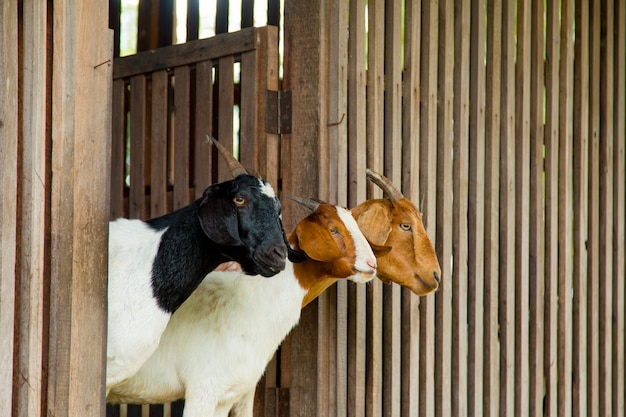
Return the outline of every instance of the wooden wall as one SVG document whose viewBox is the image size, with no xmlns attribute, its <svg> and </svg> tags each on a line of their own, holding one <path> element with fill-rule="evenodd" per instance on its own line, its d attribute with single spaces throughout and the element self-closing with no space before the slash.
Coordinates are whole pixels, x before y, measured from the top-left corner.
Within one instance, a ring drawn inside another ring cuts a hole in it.
<svg viewBox="0 0 626 417">
<path fill-rule="evenodd" d="M 107 2 L 89 0 L 76 4 L 69 2 L 4 1 L 0 7 L 0 77 L 3 81 L 0 90 L 0 181 L 2 188 L 0 195 L 0 273 L 0 361 L 0 416 L 49 416 L 104 415 L 104 377 L 109 184 L 112 33 L 107 26 Z"/>
</svg>

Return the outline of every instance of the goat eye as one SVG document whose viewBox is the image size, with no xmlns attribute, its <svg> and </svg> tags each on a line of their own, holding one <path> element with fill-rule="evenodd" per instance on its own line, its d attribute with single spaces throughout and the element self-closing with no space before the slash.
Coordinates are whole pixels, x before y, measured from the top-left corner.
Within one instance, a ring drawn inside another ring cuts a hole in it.
<svg viewBox="0 0 626 417">
<path fill-rule="evenodd" d="M 403 231 L 411 231 L 412 229 L 411 225 L 407 223 L 402 223 L 401 222 L 400 227 Z"/>
<path fill-rule="evenodd" d="M 238 197 L 234 197 L 233 200 L 236 205 L 241 205 L 245 204 L 246 201 L 244 197 L 240 196 L 236 196 Z"/>
<path fill-rule="evenodd" d="M 336 228 L 331 228 L 330 230 L 331 234 L 335 235 L 339 234 L 339 230 Z"/>
</svg>

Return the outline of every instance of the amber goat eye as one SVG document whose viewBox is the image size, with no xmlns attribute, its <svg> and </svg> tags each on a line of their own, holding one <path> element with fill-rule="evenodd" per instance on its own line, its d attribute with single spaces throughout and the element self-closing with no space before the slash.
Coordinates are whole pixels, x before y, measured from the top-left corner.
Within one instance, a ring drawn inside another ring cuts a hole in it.
<svg viewBox="0 0 626 417">
<path fill-rule="evenodd" d="M 233 198 L 234 203 L 237 205 L 241 205 L 245 204 L 246 201 L 244 197 L 240 196 L 236 196 L 238 197 Z"/>
<path fill-rule="evenodd" d="M 411 231 L 411 225 L 407 223 L 401 223 L 400 226 L 401 229 L 405 231 Z"/>
</svg>

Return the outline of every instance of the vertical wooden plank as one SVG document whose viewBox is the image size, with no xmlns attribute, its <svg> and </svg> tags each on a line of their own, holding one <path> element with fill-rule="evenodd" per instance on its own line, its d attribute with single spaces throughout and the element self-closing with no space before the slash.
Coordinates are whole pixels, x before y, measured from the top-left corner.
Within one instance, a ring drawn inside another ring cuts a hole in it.
<svg viewBox="0 0 626 417">
<path fill-rule="evenodd" d="M 572 396 L 573 400 L 572 409 L 574 416 L 582 417 L 587 415 L 587 347 L 588 343 L 587 332 L 587 238 L 588 204 L 589 130 L 589 2 L 580 2 L 576 7 L 576 32 L 574 82 L 574 144 L 573 151 L 574 163 L 573 167 L 574 179 L 574 248 L 573 281 L 574 289 L 573 312 L 573 391 Z"/>
<path fill-rule="evenodd" d="M 326 106 L 320 106 L 327 98 L 328 43 L 319 41 L 319 34 L 328 34 L 328 22 L 323 12 L 328 6 L 327 2 L 316 0 L 296 0 L 285 3 L 284 14 L 285 18 L 285 51 L 283 89 L 292 91 L 292 117 L 299 122 L 292 125 L 292 134 L 284 136 L 281 144 L 283 171 L 283 192 L 288 195 L 313 195 L 324 199 L 328 198 L 328 173 L 321 160 L 329 157 L 321 151 L 328 148 L 328 134 L 326 126 L 328 119 Z M 329 335 L 328 294 L 323 294 L 302 311 L 300 323 L 290 334 L 287 348 L 281 355 L 283 363 L 291 366 L 282 386 L 290 389 L 290 416 L 328 416 L 329 394 L 328 390 L 329 374 L 327 348 Z M 286 230 L 291 229 L 303 211 L 292 204 L 285 204 L 283 212 Z M 281 367 L 281 380 L 284 371 Z"/>
<path fill-rule="evenodd" d="M 207 139 L 207 135 L 213 135 L 213 68 L 212 61 L 202 61 L 196 65 L 195 117 L 194 168 L 194 180 L 195 198 L 200 198 L 206 187 L 210 185 L 212 181 L 212 171 L 213 161 L 211 157 L 211 151 L 212 145 Z"/>
<path fill-rule="evenodd" d="M 515 221 L 516 217 L 515 194 L 515 159 L 516 155 L 515 132 L 515 4 L 506 0 L 503 4 L 502 27 L 503 44 L 502 48 L 501 113 L 501 132 L 500 195 L 500 255 L 500 292 L 499 296 L 500 310 L 499 314 L 500 332 L 500 370 L 501 374 L 500 385 L 500 416 L 512 416 L 514 412 L 515 394 L 515 293 Z"/>
<path fill-rule="evenodd" d="M 19 149 L 20 167 L 18 191 L 21 195 L 18 224 L 20 232 L 16 270 L 19 277 L 16 290 L 17 298 L 17 318 L 18 356 L 14 373 L 20 376 L 14 379 L 14 416 L 39 416 L 42 412 L 42 394 L 45 389 L 42 368 L 44 358 L 43 321 L 45 250 L 47 227 L 45 208 L 47 204 L 46 191 L 48 184 L 46 149 L 46 129 L 47 109 L 46 102 L 48 82 L 48 59 L 47 48 L 41 46 L 47 44 L 47 5 L 36 2 L 25 1 L 22 5 L 23 20 L 22 55 L 23 63 L 21 81 L 21 101 L 17 104 L 21 109 L 22 143 Z"/>
<path fill-rule="evenodd" d="M 145 148 L 147 116 L 146 101 L 146 79 L 144 74 L 131 77 L 131 85 L 130 132 L 130 177 L 129 214 L 129 218 L 146 218 L 147 214 L 147 210 L 144 203 L 145 193 Z"/>
<path fill-rule="evenodd" d="M 105 415 L 104 395 L 106 339 L 106 283 L 108 235 L 111 125 L 111 106 L 110 99 L 112 67 L 108 65 L 113 55 L 113 35 L 108 28 L 106 3 L 102 1 L 90 1 L 77 6 L 67 3 L 55 5 L 55 18 L 54 23 L 55 43 L 52 72 L 52 136 L 51 231 L 51 285 L 49 378 L 47 403 L 49 415 L 68 416 L 91 414 Z M 84 117 L 92 111 L 91 117 Z"/>
<path fill-rule="evenodd" d="M 385 1 L 385 12 L 384 66 L 385 70 L 384 119 L 384 174 L 397 184 L 401 184 L 401 165 L 396 162 L 401 159 L 402 143 L 402 63 L 400 58 L 402 54 L 402 6 L 401 1 Z M 401 314 L 401 288 L 397 285 L 385 285 L 383 291 L 383 416 L 390 417 L 400 417 L 401 381 L 401 352 L 400 348 L 401 338 L 400 326 Z"/>
<path fill-rule="evenodd" d="M 453 159 L 453 201 L 452 240 L 453 270 L 447 281 L 451 281 L 452 305 L 451 402 L 451 415 L 460 417 L 468 415 L 468 381 L 471 377 L 471 367 L 468 362 L 468 280 L 468 227 L 469 209 L 468 205 L 469 193 L 469 165 L 470 153 L 475 153 L 469 148 L 470 77 L 477 72 L 471 73 L 470 61 L 471 39 L 471 2 L 454 2 L 454 91 L 453 118 L 454 122 Z M 481 55 L 476 49 L 474 53 Z"/>
<path fill-rule="evenodd" d="M 486 110 L 486 50 L 486 0 L 473 0 L 470 7 L 470 49 L 469 64 L 470 68 L 469 91 L 469 154 L 468 227 L 467 304 L 468 338 L 467 369 L 467 415 L 475 417 L 483 416 L 483 397 L 484 353 L 485 285 L 485 193 L 486 181 L 485 174 L 486 162 L 485 158 Z"/>
<path fill-rule="evenodd" d="M 613 297 L 613 246 L 613 133 L 614 87 L 614 29 L 613 20 L 614 16 L 613 1 L 606 0 L 601 3 L 601 46 L 600 105 L 600 165 L 602 169 L 600 175 L 600 258 L 599 280 L 600 284 L 599 301 L 600 313 L 599 334 L 602 341 L 599 352 L 600 360 L 600 382 L 599 387 L 600 403 L 599 416 L 613 416 L 612 407 L 612 358 L 612 333 L 613 311 L 612 301 Z"/>
<path fill-rule="evenodd" d="M 452 230 L 449 226 L 453 224 L 453 205 L 459 202 L 453 198 L 453 132 L 454 64 L 454 5 L 452 0 L 439 1 L 438 68 L 437 134 L 436 205 L 436 240 L 435 245 L 438 257 L 441 261 L 442 277 L 439 288 L 435 295 L 436 300 L 435 367 L 435 399 L 436 417 L 447 417 L 452 415 L 451 404 L 452 395 L 451 376 L 452 293 L 453 289 L 452 258 Z"/>
<path fill-rule="evenodd" d="M 240 110 L 239 157 L 240 162 L 249 169 L 257 171 L 260 175 L 265 176 L 265 166 L 259 166 L 260 153 L 265 154 L 265 149 L 263 148 L 265 132 L 262 132 L 257 129 L 257 122 L 262 114 L 256 99 L 259 94 L 258 90 L 263 90 L 263 86 L 256 83 L 261 77 L 257 74 L 257 70 L 261 70 L 257 65 L 257 51 L 253 50 L 248 52 L 243 53 L 241 57 L 241 65 L 240 88 L 241 95 Z M 265 100 L 265 93 L 263 97 Z"/>
<path fill-rule="evenodd" d="M 186 31 L 186 40 L 187 42 L 198 39 L 199 33 L 199 0 L 187 0 Z"/>
<path fill-rule="evenodd" d="M 567 2 L 562 5 L 561 16 L 560 72 L 559 95 L 559 163 L 558 202 L 559 206 L 558 237 L 559 248 L 571 248 L 573 232 L 572 221 L 572 197 L 573 193 L 572 174 L 573 116 L 573 95 L 574 41 L 574 2 Z M 558 416 L 570 416 L 572 412 L 572 271 L 573 261 L 571 251 L 559 250 L 558 295 L 558 371 L 559 385 L 558 389 L 559 405 Z"/>
<path fill-rule="evenodd" d="M 419 205 L 419 172 L 420 148 L 419 144 L 420 132 L 420 57 L 421 35 L 421 1 L 413 1 L 406 3 L 405 13 L 403 94 L 402 189 L 405 196 Z M 402 291 L 401 334 L 401 360 L 402 364 L 401 381 L 401 416 L 406 417 L 417 416 L 419 412 L 419 369 L 420 299 L 409 290 L 403 287 Z"/>
<path fill-rule="evenodd" d="M 174 98 L 174 105 L 173 150 L 174 154 L 173 159 L 173 181 L 174 185 L 173 192 L 173 208 L 177 209 L 189 204 L 189 182 L 190 142 L 190 130 L 189 126 L 190 118 L 190 71 L 189 66 L 184 66 L 176 67 L 174 71 L 174 81 L 175 85 Z M 232 120 L 231 122 L 231 133 L 232 131 Z"/>
<path fill-rule="evenodd" d="M 385 2 L 380 0 L 368 1 L 367 78 L 367 88 L 366 92 L 367 104 L 366 136 L 367 148 L 367 167 L 378 172 L 383 172 L 384 162 L 383 158 L 384 142 L 384 14 Z M 382 383 L 383 373 L 382 320 L 382 282 L 375 279 L 367 289 L 367 332 L 369 336 L 367 342 L 366 407 L 366 416 L 382 417 L 383 388 Z M 368 182 L 368 198 L 381 198 L 382 190 Z"/>
<path fill-rule="evenodd" d="M 616 319 L 613 325 L 613 365 L 613 415 L 624 415 L 626 411 L 626 343 L 625 339 L 626 327 L 625 305 L 626 301 L 626 178 L 626 6 L 623 2 L 617 1 L 615 7 L 615 75 L 614 142 L 614 223 L 613 269 L 614 283 L 613 306 Z"/>
<path fill-rule="evenodd" d="M 233 150 L 233 128 L 234 106 L 234 93 L 233 89 L 234 77 L 234 56 L 227 56 L 219 59 L 218 64 L 218 141 L 229 150 Z M 228 171 L 227 166 L 222 157 L 218 157 L 218 182 L 222 182 L 231 178 L 230 172 Z"/>
<path fill-rule="evenodd" d="M 353 207 L 366 199 L 366 191 L 367 181 L 364 173 L 367 167 L 367 131 L 366 72 L 365 68 L 366 58 L 365 0 L 356 0 L 349 3 L 348 71 L 347 112 L 348 144 L 348 176 L 351 180 L 347 195 L 347 207 Z M 348 335 L 347 404 L 346 415 L 351 416 L 366 416 L 367 347 L 369 339 L 367 335 L 366 287 L 361 285 L 349 285 L 347 289 L 348 317 Z"/>
<path fill-rule="evenodd" d="M 486 165 L 485 172 L 485 280 L 484 294 L 485 306 L 484 331 L 485 335 L 484 342 L 484 369 L 483 386 L 484 390 L 483 405 L 484 416 L 497 416 L 500 396 L 499 389 L 500 374 L 499 353 L 498 306 L 499 256 L 499 192 L 500 130 L 501 75 L 502 45 L 502 5 L 500 1 L 487 2 L 487 21 L 493 23 L 487 26 L 486 94 L 485 139 L 486 143 L 485 156 Z"/>
<path fill-rule="evenodd" d="M 531 32 L 530 75 L 530 120 L 529 133 L 530 137 L 529 152 L 530 163 L 529 186 L 529 258 L 529 311 L 530 319 L 528 323 L 529 385 L 529 401 L 528 416 L 542 416 L 544 395 L 544 371 L 543 352 L 544 342 L 545 250 L 544 175 L 544 112 L 545 104 L 544 65 L 545 13 L 543 0 L 533 0 L 529 28 Z"/>
<path fill-rule="evenodd" d="M 589 183 L 588 240 L 587 244 L 588 262 L 588 276 L 587 331 L 588 348 L 587 355 L 588 378 L 587 385 L 587 415 L 597 415 L 599 408 L 599 354 L 599 267 L 599 238 L 600 225 L 599 212 L 600 194 L 599 190 L 600 176 L 599 136 L 600 124 L 600 62 L 601 52 L 600 27 L 601 23 L 600 2 L 590 2 L 589 10 L 590 20 L 590 82 L 589 86 L 590 96 L 589 143 Z"/>
<path fill-rule="evenodd" d="M 127 85 L 124 79 L 117 79 L 113 81 L 112 102 L 112 114 L 111 173 L 112 171 L 110 190 L 111 197 L 110 202 L 110 218 L 114 219 L 127 216 L 124 204 L 124 195 L 126 167 L 126 128 L 127 124 L 126 120 L 127 116 L 125 103 L 126 89 Z"/>
<path fill-rule="evenodd" d="M 422 7 L 422 28 L 421 37 L 422 41 L 420 78 L 422 87 L 420 100 L 421 106 L 420 135 L 420 176 L 419 180 L 421 208 L 426 229 L 429 236 L 437 240 L 436 232 L 437 158 L 437 121 L 438 43 L 438 8 L 430 2 L 423 2 Z M 435 415 L 436 406 L 435 371 L 433 364 L 435 360 L 435 295 L 420 298 L 420 354 L 419 377 L 420 388 L 419 395 L 419 414 L 423 417 Z M 442 277 L 443 281 L 448 279 L 447 275 Z"/>
<path fill-rule="evenodd" d="M 546 397 L 545 414 L 555 417 L 557 413 L 557 388 L 559 382 L 557 378 L 557 305 L 558 295 L 557 290 L 558 268 L 558 157 L 559 149 L 558 144 L 559 126 L 558 122 L 559 108 L 559 83 L 560 15 L 560 1 L 547 1 L 546 10 L 546 64 L 545 68 L 546 98 L 546 120 L 544 134 L 545 151 L 546 203 L 546 262 L 545 313 L 546 321 L 545 326 L 544 372 L 546 380 Z"/>
<path fill-rule="evenodd" d="M 515 75 L 515 211 L 515 282 L 514 286 L 515 296 L 515 415 L 529 415 L 529 323 L 527 319 L 529 315 L 529 245 L 530 175 L 530 93 L 529 87 L 531 80 L 531 0 L 524 0 L 517 3 L 517 35 Z"/>
<path fill-rule="evenodd" d="M 168 181 L 167 160 L 168 154 L 167 150 L 168 134 L 168 110 L 169 104 L 168 100 L 169 80 L 168 74 L 166 70 L 157 71 L 152 74 L 152 96 L 151 105 L 150 160 L 150 217 L 156 217 L 167 213 L 167 191 Z"/>
<path fill-rule="evenodd" d="M 18 13 L 16 2 L 7 1 L 0 4 L 0 19 L 3 23 L 0 27 L 0 62 L 0 79 L 4 80 L 0 92 L 0 141 L 3 145 L 0 149 L 0 187 L 3 191 L 0 197 L 0 334 L 4 335 L 0 340 L 0 361 L 3 365 L 0 370 L 0 415 L 12 416 L 13 394 L 13 378 L 15 349 L 20 347 L 14 343 L 14 337 L 16 294 L 16 249 L 18 244 L 17 225 L 18 207 L 17 203 L 18 187 L 18 114 L 16 110 L 18 106 Z"/>
</svg>

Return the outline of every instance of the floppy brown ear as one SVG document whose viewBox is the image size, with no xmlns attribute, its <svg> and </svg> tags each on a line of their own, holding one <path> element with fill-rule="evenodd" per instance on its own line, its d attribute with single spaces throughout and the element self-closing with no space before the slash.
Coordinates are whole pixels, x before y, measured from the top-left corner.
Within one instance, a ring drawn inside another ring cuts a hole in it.
<svg viewBox="0 0 626 417">
<path fill-rule="evenodd" d="M 377 246 L 384 246 L 391 231 L 391 227 L 388 209 L 377 204 L 373 204 L 363 211 L 356 220 L 360 229 L 370 244 Z"/>
<path fill-rule="evenodd" d="M 305 252 L 309 258 L 323 262 L 331 262 L 344 256 L 344 252 L 340 249 L 335 241 L 332 237 L 327 229 L 323 228 L 316 223 L 306 218 L 299 223 L 296 229 L 296 235 L 298 239 L 298 244 L 301 250 Z"/>
</svg>

